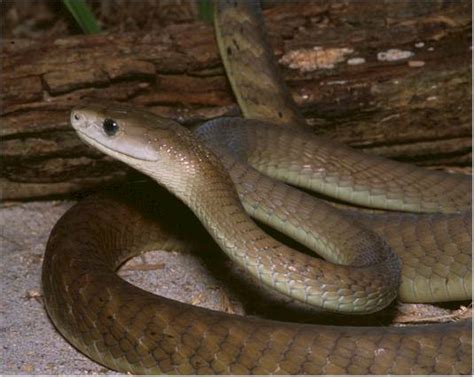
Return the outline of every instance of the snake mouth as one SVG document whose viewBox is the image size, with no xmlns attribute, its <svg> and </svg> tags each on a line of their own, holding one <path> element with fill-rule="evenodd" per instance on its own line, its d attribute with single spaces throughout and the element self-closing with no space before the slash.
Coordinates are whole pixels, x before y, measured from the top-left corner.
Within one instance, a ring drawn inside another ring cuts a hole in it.
<svg viewBox="0 0 474 377">
<path fill-rule="evenodd" d="M 121 160 L 125 160 L 130 161 L 130 159 L 124 157 L 126 156 L 131 157 L 129 158 L 136 159 L 136 157 L 123 152 L 117 151 L 106 144 L 101 142 L 82 131 L 78 128 L 75 128 L 76 132 L 80 139 L 81 139 L 87 144 L 107 155 Z"/>
<path fill-rule="evenodd" d="M 75 128 L 76 132 L 80 138 L 88 144 L 101 150 L 101 152 L 104 148 L 107 152 L 108 155 L 110 152 L 116 152 L 107 145 L 98 141 L 79 129 L 80 128 Z"/>
<path fill-rule="evenodd" d="M 148 144 L 128 142 L 126 147 L 119 145 L 127 142 L 124 140 L 117 140 L 117 135 L 110 137 L 101 133 L 101 131 L 96 129 L 100 136 L 107 139 L 108 143 L 101 142 L 99 138 L 95 138 L 91 136 L 86 132 L 81 129 L 84 128 L 94 127 L 93 122 L 82 127 L 78 126 L 73 126 L 78 136 L 86 143 L 107 155 L 135 166 L 134 162 L 145 161 L 154 162 L 160 160 L 158 153 Z"/>
</svg>

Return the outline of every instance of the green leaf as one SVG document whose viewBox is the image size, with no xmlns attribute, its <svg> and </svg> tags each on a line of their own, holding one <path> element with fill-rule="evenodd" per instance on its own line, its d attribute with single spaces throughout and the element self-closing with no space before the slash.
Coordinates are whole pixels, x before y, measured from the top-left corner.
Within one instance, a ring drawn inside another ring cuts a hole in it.
<svg viewBox="0 0 474 377">
<path fill-rule="evenodd" d="M 99 33 L 101 30 L 93 14 L 88 6 L 84 0 L 63 0 L 63 3 L 75 19 L 78 24 L 85 34 L 92 34 Z"/>
</svg>

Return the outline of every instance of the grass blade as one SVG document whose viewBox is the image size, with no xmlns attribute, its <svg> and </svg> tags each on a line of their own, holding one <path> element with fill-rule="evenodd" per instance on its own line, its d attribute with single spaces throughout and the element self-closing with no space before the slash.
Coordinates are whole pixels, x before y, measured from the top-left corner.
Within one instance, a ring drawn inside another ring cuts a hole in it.
<svg viewBox="0 0 474 377">
<path fill-rule="evenodd" d="M 85 34 L 92 34 L 99 33 L 101 30 L 92 12 L 84 0 L 63 0 L 63 3 L 75 19 L 78 24 Z"/>
</svg>

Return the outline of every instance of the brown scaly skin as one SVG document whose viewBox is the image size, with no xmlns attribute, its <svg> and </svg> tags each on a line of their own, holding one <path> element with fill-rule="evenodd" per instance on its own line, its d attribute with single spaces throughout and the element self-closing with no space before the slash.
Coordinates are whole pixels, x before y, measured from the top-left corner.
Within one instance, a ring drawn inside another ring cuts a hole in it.
<svg viewBox="0 0 474 377">
<path fill-rule="evenodd" d="M 156 246 L 168 250 L 176 250 L 184 247 L 187 236 L 180 217 L 183 213 L 170 197 L 162 194 L 157 195 L 155 210 L 163 221 L 156 222 L 146 209 L 149 203 L 138 205 L 140 194 L 119 193 L 91 197 L 72 208 L 57 224 L 48 243 L 43 270 L 43 285 L 46 307 L 56 326 L 71 343 L 94 360 L 115 370 L 134 373 L 227 374 L 265 374 L 270 373 L 295 374 L 469 374 L 471 369 L 471 320 L 450 324 L 395 328 L 377 327 L 346 327 L 294 324 L 229 315 L 195 307 L 150 294 L 125 282 L 114 273 L 117 266 L 151 242 Z"/>
<path fill-rule="evenodd" d="M 368 226 L 385 240 L 402 260 L 402 284 L 398 295 L 403 302 L 434 302 L 464 300 L 472 296 L 471 242 L 472 238 L 471 213 L 471 176 L 446 174 L 363 154 L 312 135 L 307 132 L 284 128 L 258 121 L 233 118 L 221 118 L 206 123 L 196 130 L 199 139 L 216 152 L 235 183 L 241 199 L 248 213 L 312 249 L 319 250 L 323 257 L 336 263 L 353 264 L 356 255 L 363 255 L 367 234 L 357 234 L 353 219 Z M 332 192 L 338 192 L 338 199 L 373 207 L 379 203 L 381 207 L 433 213 L 406 213 L 398 212 L 371 214 L 353 210 L 338 211 L 309 195 L 263 175 L 259 172 L 331 196 Z M 289 204 L 281 208 L 279 203 L 297 203 L 297 209 L 288 216 Z M 327 181 L 332 190 L 324 191 Z M 353 258 L 343 259 L 352 252 Z M 380 249 L 372 240 L 371 246 Z"/>
<path fill-rule="evenodd" d="M 131 107 L 93 104 L 73 110 L 70 121 L 78 134 L 85 142 L 148 175 L 183 201 L 197 216 L 224 252 L 256 278 L 277 291 L 309 304 L 330 310 L 354 313 L 369 313 L 383 308 L 395 298 L 398 290 L 400 266 L 398 258 L 383 241 L 367 230 L 357 228 L 354 244 L 362 243 L 362 248 L 340 248 L 347 256 L 346 265 L 330 263 L 299 253 L 265 234 L 246 214 L 233 183 L 219 159 L 202 145 L 190 131 L 171 121 Z M 104 131 L 103 125 L 112 119 L 119 126 L 117 134 L 109 136 Z M 337 234 L 328 230 L 328 239 L 336 238 Z M 256 181 L 248 180 L 242 184 L 255 185 Z M 344 221 L 339 217 L 336 226 L 341 227 Z"/>
<path fill-rule="evenodd" d="M 464 321 L 457 324 L 403 328 L 357 328 L 291 324 L 231 316 L 192 307 L 146 293 L 120 280 L 114 270 L 127 258 L 148 247 L 151 242 L 163 249 L 177 249 L 185 245 L 173 231 L 167 231 L 162 224 L 149 221 L 142 212 L 116 198 L 94 197 L 70 210 L 57 224 L 48 243 L 43 272 L 43 286 L 47 310 L 55 325 L 71 343 L 95 360 L 117 370 L 138 373 L 420 373 L 468 373 L 471 365 L 471 321 Z M 250 268 L 249 272 L 282 292 L 284 259 L 279 253 L 283 251 L 291 253 L 292 265 L 286 281 L 297 282 L 300 268 L 307 284 L 315 284 L 308 292 L 319 291 L 315 296 L 327 298 L 321 306 L 334 301 L 346 305 L 332 309 L 350 309 L 355 302 L 373 305 L 360 290 L 376 288 L 374 292 L 390 292 L 397 287 L 398 266 L 387 249 L 380 260 L 378 238 L 356 226 L 356 231 L 367 243 L 366 255 L 361 262 L 348 249 L 349 260 L 358 266 L 354 271 L 335 265 L 315 263 L 281 245 L 262 233 L 244 214 L 230 180 L 218 159 L 198 143 L 191 132 L 170 121 L 130 107 L 93 104 L 72 111 L 71 121 L 81 137 L 91 145 L 147 174 L 176 195 L 192 210 L 221 247 L 234 261 Z M 110 136 L 105 133 L 105 119 L 113 119 L 120 126 L 118 133 Z M 367 280 L 356 272 L 362 267 L 366 271 L 380 271 L 381 279 L 374 275 Z M 172 222 L 171 214 L 164 209 L 162 217 Z M 298 285 L 289 282 L 292 293 L 298 292 Z M 241 186 L 253 186 L 256 182 L 248 181 Z M 311 282 L 311 273 L 318 278 Z M 379 299 L 375 304 L 385 305 Z M 378 245 L 373 251 L 370 245 Z"/>
<path fill-rule="evenodd" d="M 168 222 L 152 221 L 142 206 L 137 205 L 137 196 L 130 200 L 121 194 L 93 197 L 74 207 L 59 221 L 51 235 L 46 252 L 42 278 L 46 309 L 57 328 L 76 347 L 93 359 L 115 370 L 137 373 L 243 373 L 247 374 L 282 373 L 335 374 L 339 373 L 412 374 L 452 373 L 467 374 L 471 372 L 471 321 L 462 321 L 454 324 L 400 328 L 367 327 L 363 328 L 304 325 L 238 317 L 196 308 L 152 295 L 128 284 L 116 276 L 115 270 L 123 261 L 153 245 L 166 250 L 177 250 L 187 247 L 186 237 L 180 228 L 181 217 L 173 218 L 177 210 L 168 208 L 163 204 L 170 199 L 159 195 L 157 209 Z M 410 220 L 402 214 L 387 220 L 359 219 L 352 221 L 351 216 L 331 213 L 325 219 L 337 220 L 335 227 L 327 220 L 309 243 L 335 250 L 334 261 L 345 264 L 388 263 L 388 271 L 395 271 L 389 251 L 383 252 L 381 257 L 369 253 L 374 243 L 380 245 L 378 237 L 361 226 L 359 221 L 369 225 L 379 234 L 386 236 L 391 247 L 409 252 L 414 241 L 421 241 L 421 253 L 417 254 L 418 261 L 412 265 L 403 263 L 402 291 L 407 277 L 431 287 L 431 276 L 441 274 L 436 260 L 430 259 L 427 268 L 420 268 L 418 263 L 426 260 L 433 245 L 448 249 L 450 258 L 456 259 L 459 253 L 470 260 L 470 252 L 466 252 L 465 229 L 470 220 L 463 214 L 440 220 L 437 214 L 422 220 Z M 253 4 L 244 2 L 222 1 L 217 8 L 216 28 L 224 62 L 239 103 L 245 116 L 298 126 L 304 122 L 290 98 L 266 44 L 260 18 Z M 278 219 L 289 220 L 287 229 L 305 229 L 300 219 L 310 218 L 322 208 L 316 204 L 293 211 L 297 199 L 306 198 L 286 190 L 286 186 L 274 186 L 270 182 L 270 194 L 278 199 L 286 198 L 293 217 L 279 214 L 270 206 L 262 206 L 262 211 Z M 164 181 L 166 174 L 155 178 L 191 206 L 198 216 L 203 216 L 193 198 L 183 196 L 186 190 L 176 191 Z M 243 194 L 239 189 L 240 197 L 247 195 L 246 209 L 258 218 L 260 213 L 251 204 L 266 203 L 251 190 Z M 471 271 L 440 259 L 441 264 L 446 263 L 464 286 L 464 292 L 470 292 L 470 285 L 462 277 Z M 146 158 L 153 157 L 154 151 L 133 143 L 128 145 L 135 152 Z M 457 242 L 456 230 L 462 239 L 453 254 L 452 241 L 437 242 L 448 234 Z M 427 230 L 430 226 L 443 230 L 433 243 Z M 350 245 L 356 233 L 371 241 Z M 228 186 L 230 179 L 216 177 L 221 189 Z M 212 222 L 204 221 L 206 228 L 219 237 Z M 222 245 L 232 244 L 232 238 L 216 240 Z M 360 261 L 352 255 L 355 250 L 364 251 Z M 240 207 L 233 199 L 226 199 L 235 210 Z M 338 233 L 339 240 L 325 236 L 332 232 Z M 401 229 L 406 236 L 391 237 Z M 200 172 L 216 178 L 207 168 Z M 452 288 L 442 288 L 448 295 L 452 295 Z M 203 149 L 204 157 L 215 158 Z M 165 127 L 176 128 L 163 119 Z M 132 136 L 144 134 L 139 128 Z M 411 281 L 406 291 L 414 291 Z M 343 245 L 350 246 L 348 256 Z M 150 115 L 142 115 L 155 123 Z M 207 203 L 215 199 L 212 194 Z M 152 173 L 146 167 L 143 172 Z"/>
<path fill-rule="evenodd" d="M 226 0 L 214 2 L 214 25 L 216 32 L 216 37 L 225 69 L 243 116 L 247 118 L 263 120 L 298 127 L 305 124 L 304 118 L 298 110 L 281 76 L 269 45 L 263 25 L 260 7 L 257 1 L 245 1 Z"/>
</svg>

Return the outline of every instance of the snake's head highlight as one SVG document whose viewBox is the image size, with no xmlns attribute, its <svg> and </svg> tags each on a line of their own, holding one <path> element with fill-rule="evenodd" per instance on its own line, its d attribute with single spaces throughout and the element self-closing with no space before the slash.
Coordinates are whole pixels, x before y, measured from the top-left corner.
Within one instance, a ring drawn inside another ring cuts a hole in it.
<svg viewBox="0 0 474 377">
<path fill-rule="evenodd" d="M 138 121 L 136 111 L 126 106 L 120 106 L 112 107 L 104 105 L 92 104 L 75 108 L 71 111 L 70 118 L 71 125 L 76 131 L 79 137 L 88 144 L 111 156 L 120 160 L 131 159 L 145 161 L 155 161 L 159 160 L 159 154 L 156 141 L 157 137 L 157 127 L 153 127 L 151 122 Z"/>
</svg>

